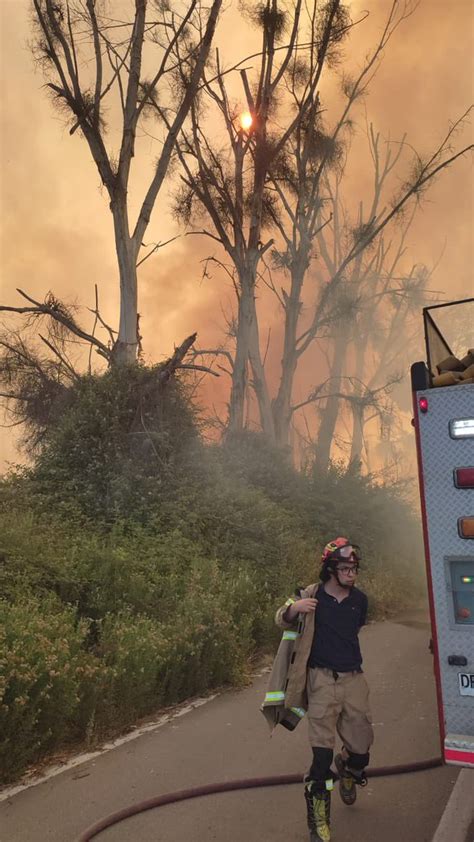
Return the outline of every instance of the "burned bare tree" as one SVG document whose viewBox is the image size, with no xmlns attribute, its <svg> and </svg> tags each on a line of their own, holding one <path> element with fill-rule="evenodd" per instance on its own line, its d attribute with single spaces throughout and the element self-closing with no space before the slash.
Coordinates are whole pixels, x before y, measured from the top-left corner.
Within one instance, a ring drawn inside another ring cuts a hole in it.
<svg viewBox="0 0 474 842">
<path fill-rule="evenodd" d="M 0 310 L 21 315 L 24 329 L 17 333 L 7 328 L 0 338 L 0 386 L 10 422 L 24 426 L 27 444 L 34 450 L 85 368 L 81 359 L 78 366 L 68 353 L 79 343 L 89 349 L 89 375 L 93 349 L 111 368 L 136 362 L 141 350 L 139 329 L 137 267 L 160 247 L 155 245 L 143 255 L 145 235 L 172 159 L 174 144 L 198 90 L 223 0 L 213 0 L 208 8 L 199 0 L 169 4 L 151 0 L 125 0 L 114 13 L 104 0 L 32 0 L 33 54 L 45 77 L 53 103 L 68 123 L 70 135 L 81 132 L 108 195 L 113 227 L 118 271 L 120 310 L 117 331 L 105 323 L 100 313 L 97 288 L 92 332 L 79 324 L 77 308 L 65 305 L 50 291 L 42 301 L 21 290 L 22 306 L 0 306 Z M 140 129 L 152 115 L 159 149 L 135 219 L 131 219 L 129 197 Z M 162 367 L 158 379 L 164 382 L 183 362 L 195 337 L 188 337 Z M 149 104 L 158 98 L 166 112 L 165 122 Z"/>
<path fill-rule="evenodd" d="M 412 15 L 412 3 L 393 1 L 380 38 L 356 78 L 350 78 L 345 71 L 341 76 L 342 106 L 340 115 L 332 127 L 325 126 L 320 112 L 321 104 L 318 100 L 309 115 L 304 114 L 278 160 L 272 166 L 269 173 L 270 182 L 279 200 L 273 220 L 278 239 L 272 254 L 274 267 L 289 279 L 278 291 L 272 281 L 271 286 L 278 298 L 284 315 L 284 336 L 280 381 L 272 406 L 276 444 L 287 447 L 294 412 L 304 404 L 292 405 L 293 386 L 298 363 L 329 324 L 334 324 L 335 341 L 332 380 L 336 383 L 344 366 L 343 350 L 347 343 L 347 331 L 342 327 L 343 321 L 353 323 L 351 309 L 358 296 L 357 287 L 368 274 L 373 279 L 377 260 L 377 245 L 387 225 L 398 220 L 410 202 L 414 205 L 438 172 L 471 147 L 462 148 L 453 155 L 451 145 L 457 126 L 462 125 L 465 115 L 451 127 L 440 146 L 424 161 L 415 153 L 411 172 L 398 194 L 388 197 L 384 188 L 392 171 L 397 171 L 406 138 L 396 147 L 391 145 L 383 161 L 380 154 L 380 136 L 375 137 L 371 128 L 370 149 L 374 170 L 374 193 L 367 209 L 360 208 L 359 218 L 347 236 L 343 237 L 338 195 L 346 170 L 354 107 L 366 91 L 377 70 L 386 47 L 399 26 Z M 297 59 L 288 85 L 293 107 L 299 113 L 302 94 L 313 64 L 311 50 Z M 337 412 L 337 398 L 329 400 L 321 421 L 318 453 L 322 464 L 327 465 Z M 310 266 L 320 286 L 310 323 L 302 330 L 303 289 Z M 330 172 L 335 172 L 335 195 L 329 188 Z M 360 405 L 354 400 L 351 405 L 356 414 Z M 331 248 L 327 248 L 327 234 L 331 240 Z M 325 269 L 318 273 L 318 261 Z M 317 399 L 322 400 L 318 389 Z"/>
<path fill-rule="evenodd" d="M 324 65 L 334 48 L 344 37 L 350 25 L 347 9 L 337 0 L 308 10 L 301 0 L 296 0 L 289 9 L 275 0 L 268 1 L 251 14 L 262 31 L 262 46 L 256 71 L 250 79 L 246 69 L 240 69 L 242 92 L 240 102 L 231 96 L 226 74 L 217 53 L 213 77 L 204 75 L 203 98 L 192 106 L 192 132 L 182 132 L 179 142 L 179 154 L 184 170 L 182 191 L 177 200 L 177 213 L 191 224 L 199 215 L 205 220 L 200 232 L 222 245 L 231 261 L 237 299 L 236 331 L 229 413 L 229 431 L 236 432 L 243 428 L 249 364 L 263 431 L 273 440 L 275 435 L 271 401 L 261 352 L 256 304 L 256 290 L 261 261 L 274 242 L 266 232 L 273 222 L 275 200 L 269 188 L 269 172 L 302 119 L 311 119 L 317 100 L 317 87 Z M 302 32 L 313 46 L 314 65 L 297 113 L 288 110 L 283 101 L 296 56 L 307 47 Z M 211 104 L 222 120 L 226 137 L 222 144 L 212 142 L 203 125 L 202 110 L 205 104 Z M 246 112 L 242 121 L 242 100 Z"/>
<path fill-rule="evenodd" d="M 398 384 L 405 381 L 418 334 L 416 323 L 421 308 L 434 300 L 436 296 L 428 287 L 433 270 L 421 264 L 413 264 L 405 271 L 400 271 L 399 264 L 403 251 L 402 246 L 405 230 L 400 238 L 399 248 L 392 255 L 389 250 L 380 270 L 371 283 L 369 278 L 360 293 L 363 304 L 352 323 L 353 352 L 350 369 L 353 373 L 349 382 L 352 387 L 347 390 L 350 398 L 351 419 L 348 464 L 365 464 L 368 471 L 370 457 L 365 431 L 366 425 L 375 418 L 379 421 L 380 440 L 387 442 L 392 438 L 393 430 L 397 422 L 396 403 L 391 394 Z M 381 402 L 371 400 L 374 393 L 384 397 Z"/>
<path fill-rule="evenodd" d="M 321 268 L 325 274 L 327 289 L 332 289 L 332 306 L 336 305 L 332 326 L 327 335 L 329 370 L 328 378 L 314 396 L 315 400 L 323 402 L 316 444 L 316 463 L 322 472 L 328 469 L 337 426 L 341 419 L 341 408 L 350 408 L 349 463 L 361 463 L 364 445 L 364 427 L 368 420 L 377 417 L 386 434 L 389 417 L 393 418 L 390 391 L 403 377 L 403 352 L 408 346 L 407 327 L 411 314 L 429 300 L 430 293 L 427 286 L 431 274 L 425 267 L 414 265 L 404 271 L 401 266 L 407 236 L 418 208 L 416 202 L 391 232 L 390 241 L 381 232 L 375 241 L 370 239 L 365 247 L 346 268 L 344 281 L 333 287 L 338 267 L 370 230 L 369 221 L 377 217 L 386 200 L 384 189 L 387 179 L 397 166 L 404 144 L 393 147 L 388 143 L 384 156 L 380 153 L 381 138 L 370 125 L 368 132 L 369 147 L 374 169 L 374 190 L 367 210 L 361 200 L 355 221 L 344 203 L 341 186 L 341 172 L 334 178 L 332 186 L 327 179 L 326 188 L 332 211 L 330 223 L 317 234 Z"/>
<path fill-rule="evenodd" d="M 283 286 L 278 297 L 284 313 L 285 325 L 281 374 L 278 392 L 272 403 L 276 441 L 280 446 L 287 446 L 292 415 L 291 402 L 294 379 L 299 359 L 310 346 L 319 330 L 327 323 L 330 304 L 334 300 L 335 288 L 341 283 L 345 266 L 334 267 L 332 282 L 319 301 L 311 326 L 302 335 L 298 336 L 304 282 L 312 259 L 315 241 L 322 230 L 331 220 L 326 188 L 328 172 L 335 168 L 342 177 L 345 165 L 345 136 L 351 125 L 351 110 L 365 92 L 376 70 L 382 54 L 397 28 L 410 13 L 410 5 L 394 2 L 380 39 L 356 79 L 342 78 L 343 107 L 334 127 L 328 133 L 321 115 L 321 103 L 318 95 L 307 113 L 301 107 L 305 96 L 306 86 L 316 63 L 314 42 L 310 42 L 307 52 L 295 60 L 288 85 L 292 106 L 300 116 L 296 129 L 270 172 L 271 184 L 279 199 L 279 213 L 274 214 L 274 222 L 281 244 L 273 250 L 273 265 L 289 276 L 289 291 Z M 331 55 L 326 63 L 331 67 Z M 353 258 L 349 252 L 348 263 Z M 336 318 L 333 312 L 329 320 Z"/>
<path fill-rule="evenodd" d="M 95 308 L 89 308 L 95 317 L 94 330 L 89 334 L 81 328 L 77 319 L 77 307 L 67 307 L 49 292 L 44 302 L 37 301 L 19 289 L 26 303 L 22 308 L 1 307 L 3 311 L 20 312 L 25 320 L 20 330 L 4 330 L 0 335 L 0 393 L 9 427 L 21 427 L 23 448 L 31 456 L 37 455 L 47 437 L 75 399 L 85 382 L 92 379 L 93 373 L 90 357 L 93 349 L 110 364 L 115 332 L 103 321 L 99 309 L 97 286 Z M 160 395 L 178 370 L 190 369 L 218 375 L 206 367 L 185 360 L 196 340 L 196 334 L 192 334 L 176 347 L 171 357 L 154 367 L 141 368 L 143 381 L 147 375 L 151 387 Z M 90 347 L 88 371 L 85 375 L 82 356 L 71 353 L 71 348 L 81 348 Z M 95 326 L 98 321 L 108 333 L 110 341 L 106 344 L 95 336 Z M 136 417 L 131 432 L 136 433 Z M 148 433 L 143 424 L 141 432 Z"/>
<path fill-rule="evenodd" d="M 108 3 L 99 0 L 33 0 L 33 53 L 46 78 L 46 86 L 56 107 L 63 113 L 70 126 L 70 136 L 79 130 L 85 140 L 110 200 L 109 207 L 112 215 L 120 289 L 120 314 L 117 335 L 114 339 L 108 361 L 118 364 L 135 362 L 139 343 L 137 303 L 137 264 L 142 262 L 143 241 L 159 194 L 169 167 L 176 137 L 186 118 L 199 86 L 210 48 L 222 0 L 214 0 L 208 9 L 200 0 L 191 0 L 170 4 L 149 0 L 125 1 L 114 16 Z M 150 113 L 150 101 L 158 98 L 167 115 L 167 121 L 158 123 L 154 133 L 159 135 L 160 149 L 135 220 L 130 219 L 129 191 L 138 130 Z M 118 130 L 118 153 L 114 147 Z M 113 123 L 109 134 L 108 118 Z"/>
<path fill-rule="evenodd" d="M 369 127 L 369 144 L 374 172 L 374 190 L 367 209 L 360 202 L 357 220 L 351 223 L 339 200 L 347 162 L 347 145 L 340 140 L 351 108 L 366 88 L 376 69 L 376 60 L 398 26 L 411 11 L 404 3 L 397 16 L 398 3 L 394 2 L 382 38 L 356 81 L 350 84 L 344 79 L 344 92 L 348 100 L 332 133 L 323 130 L 321 122 L 316 120 L 295 133 L 290 155 L 270 172 L 271 181 L 279 197 L 281 213 L 273 216 L 281 245 L 273 251 L 274 265 L 289 277 L 289 290 L 271 285 L 280 302 L 285 321 L 281 376 L 278 391 L 272 405 L 277 445 L 287 446 L 294 413 L 313 402 L 325 401 L 319 427 L 315 461 L 320 469 L 327 470 L 341 400 L 351 408 L 353 433 L 350 449 L 350 461 L 358 461 L 361 454 L 364 424 L 372 411 L 385 425 L 389 414 L 389 392 L 400 377 L 391 373 L 384 384 L 379 383 L 380 373 L 387 370 L 386 351 L 390 346 L 396 348 L 411 308 L 422 300 L 426 277 L 419 277 L 415 269 L 392 285 L 407 230 L 420 199 L 438 173 L 472 148 L 468 146 L 454 152 L 451 141 L 470 111 L 461 116 L 449 129 L 439 146 L 423 161 L 415 151 L 409 176 L 395 195 L 386 191 L 386 183 L 392 172 L 398 172 L 405 137 L 395 147 L 388 144 L 385 156 L 380 153 L 381 138 Z M 315 384 L 307 398 L 292 404 L 294 378 L 299 361 L 317 338 L 328 337 L 333 344 L 330 377 Z M 382 353 L 376 367 L 377 374 L 364 383 L 362 369 L 378 309 L 394 297 L 398 302 Z M 319 289 L 309 325 L 300 329 L 304 285 L 309 268 L 318 281 Z M 402 233 L 399 246 L 392 255 L 382 236 L 391 223 L 401 225 Z M 343 392 L 340 385 L 345 371 L 347 349 L 352 341 L 356 348 L 355 366 Z M 332 169 L 335 173 L 333 190 L 329 185 Z"/>
<path fill-rule="evenodd" d="M 245 425 L 245 401 L 251 387 L 256 397 L 261 429 L 278 445 L 287 447 L 293 415 L 297 408 L 292 403 L 293 384 L 298 363 L 324 327 L 335 321 L 342 310 L 336 294 L 340 286 L 347 287 L 347 277 L 360 272 L 365 251 L 373 246 L 388 224 L 397 219 L 410 201 L 416 201 L 436 175 L 470 147 L 452 153 L 451 141 L 463 117 L 451 128 L 437 150 L 424 160 L 415 155 L 412 172 L 397 195 L 389 197 L 389 206 L 379 204 L 380 195 L 375 197 L 368 214 L 358 222 L 357 235 L 335 257 L 331 274 L 321 285 L 310 326 L 301 327 L 302 290 L 319 232 L 329 223 L 331 196 L 326 190 L 328 173 L 334 168 L 343 174 L 351 109 L 367 90 L 390 38 L 415 7 L 407 0 L 393 0 L 382 35 L 356 78 L 341 74 L 343 100 L 339 116 L 329 128 L 324 125 L 320 86 L 322 73 L 337 66 L 340 45 L 352 26 L 346 7 L 336 1 L 307 8 L 296 2 L 291 15 L 275 0 L 261 7 L 259 22 L 264 37 L 255 80 L 244 70 L 240 71 L 247 123 L 241 123 L 242 99 L 230 97 L 228 75 L 217 53 L 213 78 L 204 78 L 203 90 L 207 97 L 195 102 L 192 111 L 192 133 L 182 132 L 178 151 L 184 169 L 183 188 L 177 200 L 177 212 L 195 231 L 223 245 L 232 265 L 221 264 L 234 283 L 237 305 L 233 331 L 235 341 L 228 429 L 238 431 Z M 289 277 L 289 289 L 284 285 L 280 292 L 269 282 L 280 300 L 285 322 L 281 377 L 276 395 L 272 399 L 262 352 L 256 298 L 262 267 L 271 252 L 275 268 Z M 224 122 L 225 136 L 206 133 L 205 103 L 211 103 Z M 390 161 L 388 173 L 398 161 L 398 156 Z M 285 23 L 290 34 L 285 41 Z"/>
</svg>

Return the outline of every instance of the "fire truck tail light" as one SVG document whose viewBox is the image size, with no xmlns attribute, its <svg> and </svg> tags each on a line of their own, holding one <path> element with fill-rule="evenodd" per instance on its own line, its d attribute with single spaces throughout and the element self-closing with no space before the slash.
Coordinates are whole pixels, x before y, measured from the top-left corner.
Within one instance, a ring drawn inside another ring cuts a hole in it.
<svg viewBox="0 0 474 842">
<path fill-rule="evenodd" d="M 472 517 L 465 517 L 459 518 L 458 523 L 458 529 L 459 533 L 462 538 L 474 538 L 474 516 Z"/>
<path fill-rule="evenodd" d="M 420 412 L 425 413 L 428 411 L 428 399 L 425 397 L 420 397 L 419 400 L 419 406 Z"/>
<path fill-rule="evenodd" d="M 464 418 L 464 419 L 451 420 L 449 427 L 451 437 L 456 439 L 459 438 L 467 438 L 474 437 L 474 418 Z"/>
<path fill-rule="evenodd" d="M 474 467 L 466 467 L 464 468 L 456 468 L 454 471 L 454 483 L 457 488 L 474 488 Z"/>
</svg>

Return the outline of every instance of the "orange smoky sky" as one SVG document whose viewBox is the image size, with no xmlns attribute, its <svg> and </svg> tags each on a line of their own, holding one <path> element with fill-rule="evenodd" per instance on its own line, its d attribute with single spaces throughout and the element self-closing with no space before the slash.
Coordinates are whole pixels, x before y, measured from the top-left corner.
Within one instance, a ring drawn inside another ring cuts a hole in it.
<svg viewBox="0 0 474 842">
<path fill-rule="evenodd" d="M 28 47 L 30 32 L 28 0 L 1 0 L 1 81 L 2 91 L 0 184 L 2 205 L 1 302 L 19 306 L 18 286 L 39 300 L 50 290 L 67 302 L 93 307 L 95 284 L 99 289 L 101 314 L 115 328 L 118 321 L 118 279 L 108 198 L 79 131 L 71 137 L 63 117 L 53 110 Z M 371 175 L 364 139 L 366 117 L 386 139 L 399 140 L 406 131 L 408 140 L 421 154 L 433 150 L 451 124 L 473 101 L 473 8 L 471 0 L 423 0 L 395 34 L 357 118 L 346 191 L 356 204 L 364 195 Z M 144 352 L 148 362 L 163 359 L 188 335 L 197 330 L 199 347 L 215 347 L 225 340 L 226 320 L 236 300 L 229 277 L 215 264 L 203 264 L 207 256 L 221 256 L 212 241 L 198 236 L 185 236 L 170 212 L 171 180 L 159 198 L 145 241 L 152 244 L 180 236 L 144 263 L 139 276 L 139 305 Z M 439 261 L 430 286 L 448 299 L 474 294 L 472 275 L 473 192 L 472 161 L 467 155 L 439 177 L 423 205 L 409 234 L 407 260 L 432 266 Z M 370 17 L 356 27 L 345 48 L 344 66 L 356 70 L 379 35 L 391 0 L 369 0 L 350 3 L 353 20 L 363 18 L 367 9 Z M 237 1 L 229 0 L 217 36 L 221 56 L 228 66 L 258 47 L 258 39 L 241 19 Z M 281 329 L 277 301 L 263 288 L 259 293 L 262 347 L 270 337 L 270 379 L 276 383 L 280 353 Z M 228 379 L 224 374 L 218 381 L 211 376 L 205 381 L 200 400 L 224 413 Z M 151 138 L 143 137 L 134 165 L 139 187 L 144 187 L 155 152 Z M 16 458 L 14 430 L 3 430 L 0 466 Z M 297 389 L 303 393 L 319 360 L 315 349 L 299 374 Z M 330 83 L 324 93 L 330 118 L 336 99 Z M 466 123 L 456 141 L 467 146 L 472 127 Z M 83 326 L 92 327 L 92 315 L 84 311 Z"/>
</svg>

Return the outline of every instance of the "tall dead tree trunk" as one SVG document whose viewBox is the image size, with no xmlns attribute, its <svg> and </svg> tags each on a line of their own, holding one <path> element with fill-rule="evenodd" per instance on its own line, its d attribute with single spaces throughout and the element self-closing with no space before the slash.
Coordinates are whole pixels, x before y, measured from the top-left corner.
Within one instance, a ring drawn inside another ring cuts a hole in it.
<svg viewBox="0 0 474 842">
<path fill-rule="evenodd" d="M 236 342 L 236 348 L 232 370 L 232 386 L 230 395 L 229 416 L 228 428 L 230 433 L 238 433 L 243 429 L 244 425 L 248 375 L 248 362 L 251 330 L 254 317 L 254 309 L 252 299 L 253 294 L 248 285 L 243 286 L 241 282 L 240 287 L 238 305 L 238 318 Z"/>
<path fill-rule="evenodd" d="M 261 353 L 258 321 L 254 296 L 253 301 L 253 315 L 250 335 L 249 356 L 249 360 L 252 372 L 252 384 L 258 405 L 261 428 L 270 442 L 274 442 L 275 438 L 274 422 L 269 390 L 267 383 L 266 375 Z"/>
<path fill-rule="evenodd" d="M 362 460 L 362 452 L 364 444 L 364 425 L 365 407 L 362 397 L 362 379 L 365 373 L 365 359 L 368 335 L 360 336 L 356 328 L 354 332 L 354 341 L 355 353 L 354 366 L 356 374 L 353 386 L 353 399 L 350 403 L 352 416 L 352 424 L 351 447 L 349 458 L 349 465 L 356 464 L 360 464 Z"/>
<path fill-rule="evenodd" d="M 285 317 L 284 344 L 281 365 L 281 373 L 278 391 L 272 407 L 274 420 L 276 444 L 282 448 L 288 447 L 289 442 L 292 413 L 291 403 L 292 399 L 294 378 L 297 368 L 299 356 L 297 345 L 299 320 L 302 306 L 301 294 L 310 256 L 310 243 L 304 252 L 301 248 L 299 254 L 291 264 L 290 271 L 291 275 L 290 292 L 282 291 Z"/>
<path fill-rule="evenodd" d="M 138 310 L 137 261 L 137 251 L 134 240 L 130 237 L 126 202 L 115 201 L 111 206 L 113 217 L 116 250 L 119 272 L 120 294 L 119 328 L 117 338 L 113 348 L 112 359 L 116 365 L 133 363 L 136 359 L 138 336 L 137 326 Z"/>
<path fill-rule="evenodd" d="M 317 379 L 312 386 L 308 398 L 292 406 L 293 382 L 301 356 L 309 349 L 322 327 L 337 319 L 337 290 L 345 280 L 347 267 L 364 256 L 364 264 L 370 263 L 371 248 L 383 230 L 393 221 L 411 199 L 416 206 L 416 199 L 438 173 L 471 147 L 466 147 L 454 155 L 450 155 L 453 132 L 452 126 L 439 146 L 425 162 L 416 153 L 410 177 L 398 195 L 380 200 L 385 181 L 396 165 L 405 146 L 405 136 L 397 146 L 389 144 L 383 161 L 379 151 L 380 138 L 370 125 L 369 146 L 375 173 L 374 194 L 364 221 L 362 214 L 353 230 L 345 229 L 342 212 L 338 223 L 337 197 L 325 190 L 333 162 L 342 180 L 343 174 L 344 127 L 350 123 L 349 112 L 361 95 L 365 93 L 385 48 L 398 27 L 412 12 L 406 3 L 395 0 L 391 5 L 384 29 L 378 43 L 355 80 L 343 85 L 346 101 L 339 119 L 331 133 L 326 130 L 321 119 L 319 102 L 312 112 L 310 121 L 304 116 L 299 127 L 289 139 L 286 154 L 269 168 L 272 186 L 279 199 L 279 208 L 273 215 L 275 225 L 281 237 L 274 268 L 283 269 L 290 277 L 290 291 L 276 292 L 284 312 L 285 332 L 281 375 L 278 393 L 273 403 L 274 418 L 277 440 L 283 447 L 287 443 L 291 421 L 296 410 L 322 398 Z M 298 258 L 302 258 L 311 253 L 311 245 L 326 225 L 334 232 L 331 246 L 326 248 L 322 234 L 318 241 L 327 272 L 320 273 L 321 287 L 311 325 L 299 337 L 297 326 L 301 306 L 304 277 L 296 279 Z M 321 422 L 321 456 L 323 464 L 327 466 L 339 398 L 328 400 Z M 298 76 L 291 80 L 290 90 L 294 101 L 298 102 Z M 306 58 L 302 53 L 298 65 L 300 72 Z M 328 216 L 332 202 L 333 225 Z M 459 127 L 466 115 L 455 123 Z M 357 273 L 351 268 L 352 281 Z M 354 283 L 354 301 L 358 292 Z M 357 440 L 354 449 L 361 450 Z"/>
<path fill-rule="evenodd" d="M 127 364 L 136 361 L 138 345 L 138 310 L 137 261 L 156 201 L 166 175 L 176 139 L 197 93 L 208 57 L 222 0 L 214 0 L 207 14 L 196 0 L 187 0 L 178 13 L 170 5 L 136 0 L 131 5 L 131 20 L 126 19 L 126 6 L 120 25 L 110 17 L 107 6 L 91 0 L 33 0 L 35 39 L 33 46 L 34 56 L 41 61 L 47 80 L 47 86 L 57 103 L 71 118 L 70 134 L 80 131 L 88 144 L 91 155 L 109 196 L 109 207 L 112 214 L 119 279 L 120 307 L 118 334 L 110 359 L 112 364 Z M 157 100 L 167 116 L 157 130 L 161 147 L 134 225 L 130 225 L 128 200 L 131 168 L 138 128 L 145 112 L 155 107 Z M 119 152 L 107 146 L 106 115 L 116 110 L 121 114 Z M 176 76 L 177 65 L 184 81 L 180 90 Z M 104 109 L 104 101 L 112 100 L 113 108 Z M 144 76 L 142 68 L 145 64 L 149 75 Z"/>
<path fill-rule="evenodd" d="M 232 105 L 217 55 L 214 79 L 205 82 L 204 91 L 224 121 L 229 143 L 227 153 L 217 149 L 203 129 L 200 119 L 194 118 L 192 139 L 183 132 L 178 151 L 185 171 L 185 189 L 176 205 L 187 222 L 193 221 L 193 203 L 205 211 L 213 230 L 202 229 L 200 233 L 220 242 L 234 264 L 237 278 L 238 318 L 251 319 L 250 328 L 246 324 L 236 329 L 236 363 L 233 373 L 229 426 L 231 430 L 241 429 L 246 366 L 245 353 L 252 372 L 251 385 L 255 393 L 261 427 L 271 441 L 275 442 L 275 420 L 260 346 L 256 294 L 259 268 L 263 255 L 273 243 L 273 238 L 264 239 L 271 215 L 272 194 L 269 188 L 269 170 L 303 120 L 313 113 L 317 99 L 316 90 L 328 50 L 338 44 L 350 26 L 347 11 L 338 0 L 332 0 L 323 7 L 305 8 L 301 0 L 296 0 L 291 11 L 277 0 L 268 0 L 254 15 L 262 29 L 262 48 L 255 77 L 250 82 L 244 69 L 240 74 L 250 119 L 246 130 L 238 126 L 238 113 Z M 315 64 L 295 113 L 286 107 L 279 109 L 278 96 L 286 90 L 288 77 L 292 75 L 296 50 L 308 49 L 308 38 Z M 302 30 L 301 15 L 305 11 L 309 34 Z M 287 44 L 281 44 L 286 25 L 290 33 Z M 189 162 L 193 158 L 197 171 Z M 281 121 L 275 118 L 276 108 Z"/>
<path fill-rule="evenodd" d="M 351 400 L 351 409 L 353 422 L 352 433 L 351 448 L 349 458 L 349 465 L 361 466 L 362 460 L 362 454 L 364 446 L 364 413 L 365 409 L 362 401 Z"/>
<path fill-rule="evenodd" d="M 340 399 L 337 395 L 331 395 L 326 399 L 326 404 L 321 413 L 321 419 L 318 432 L 316 448 L 315 463 L 319 471 L 323 473 L 327 472 L 330 464 L 331 452 L 339 411 Z M 339 324 L 336 331 L 332 363 L 329 378 L 329 389 L 339 389 L 340 382 L 343 375 L 348 342 L 347 327 L 343 324 Z"/>
</svg>

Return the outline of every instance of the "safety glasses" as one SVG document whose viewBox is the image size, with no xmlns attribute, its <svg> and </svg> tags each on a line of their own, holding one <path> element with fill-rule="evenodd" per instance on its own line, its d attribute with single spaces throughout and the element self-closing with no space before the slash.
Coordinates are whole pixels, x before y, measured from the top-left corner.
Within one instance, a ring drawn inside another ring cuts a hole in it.
<svg viewBox="0 0 474 842">
<path fill-rule="evenodd" d="M 356 565 L 338 565 L 336 569 L 339 573 L 342 573 L 346 575 L 352 574 L 353 575 L 357 575 L 359 572 L 359 567 L 356 563 Z"/>
</svg>

